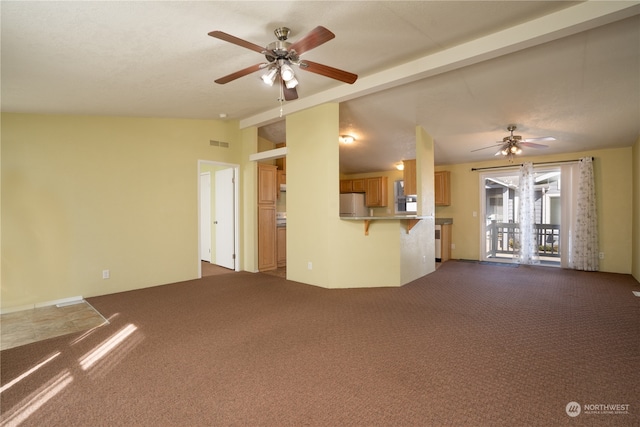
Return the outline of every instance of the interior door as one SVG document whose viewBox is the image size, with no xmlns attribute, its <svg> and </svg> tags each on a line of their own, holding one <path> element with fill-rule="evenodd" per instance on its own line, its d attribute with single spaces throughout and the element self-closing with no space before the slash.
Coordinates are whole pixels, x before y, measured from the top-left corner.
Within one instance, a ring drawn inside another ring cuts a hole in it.
<svg viewBox="0 0 640 427">
<path fill-rule="evenodd" d="M 214 222 L 215 232 L 215 264 L 231 269 L 235 269 L 235 237 L 234 208 L 235 204 L 234 197 L 234 168 L 230 168 L 215 171 L 215 218 Z"/>
<path fill-rule="evenodd" d="M 211 254 L 212 241 L 211 237 L 212 233 L 211 226 L 211 176 L 209 172 L 200 173 L 200 255 L 200 259 L 204 261 L 210 262 L 212 261 Z"/>
</svg>

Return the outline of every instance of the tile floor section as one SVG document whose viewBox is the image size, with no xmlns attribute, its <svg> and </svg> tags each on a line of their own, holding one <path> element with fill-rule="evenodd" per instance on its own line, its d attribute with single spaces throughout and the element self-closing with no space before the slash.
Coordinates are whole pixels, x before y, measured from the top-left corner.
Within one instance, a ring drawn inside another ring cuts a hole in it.
<svg viewBox="0 0 640 427">
<path fill-rule="evenodd" d="M 3 350 L 54 337 L 84 331 L 109 323 L 106 319 L 90 305 L 85 301 L 70 305 L 60 306 L 50 306 L 10 313 L 0 315 L 0 350 Z"/>
</svg>

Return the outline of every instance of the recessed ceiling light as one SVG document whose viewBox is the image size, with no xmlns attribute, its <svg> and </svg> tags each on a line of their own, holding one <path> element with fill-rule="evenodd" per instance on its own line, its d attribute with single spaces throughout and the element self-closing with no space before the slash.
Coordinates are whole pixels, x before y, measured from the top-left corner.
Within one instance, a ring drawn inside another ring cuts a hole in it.
<svg viewBox="0 0 640 427">
<path fill-rule="evenodd" d="M 345 144 L 350 144 L 354 142 L 356 138 L 350 135 L 341 135 L 339 139 L 340 141 L 341 142 Z"/>
<path fill-rule="evenodd" d="M 222 119 L 227 118 L 227 114 L 225 113 L 220 113 L 219 115 L 219 119 L 220 118 Z"/>
</svg>

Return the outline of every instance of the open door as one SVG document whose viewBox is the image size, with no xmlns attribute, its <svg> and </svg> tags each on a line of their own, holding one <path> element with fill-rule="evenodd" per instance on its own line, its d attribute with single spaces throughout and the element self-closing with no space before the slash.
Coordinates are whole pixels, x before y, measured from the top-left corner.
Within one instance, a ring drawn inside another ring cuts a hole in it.
<svg viewBox="0 0 640 427">
<path fill-rule="evenodd" d="M 215 220 L 213 221 L 215 237 L 215 259 L 214 263 L 223 267 L 235 270 L 235 244 L 234 237 L 235 227 L 234 208 L 235 204 L 234 195 L 234 169 L 231 168 L 215 171 Z"/>
<path fill-rule="evenodd" d="M 200 174 L 200 201 L 199 205 L 200 217 L 199 223 L 200 229 L 200 260 L 208 262 L 212 262 L 211 251 L 212 242 L 211 237 L 212 233 L 211 224 L 211 176 L 210 172 L 204 172 Z"/>
</svg>

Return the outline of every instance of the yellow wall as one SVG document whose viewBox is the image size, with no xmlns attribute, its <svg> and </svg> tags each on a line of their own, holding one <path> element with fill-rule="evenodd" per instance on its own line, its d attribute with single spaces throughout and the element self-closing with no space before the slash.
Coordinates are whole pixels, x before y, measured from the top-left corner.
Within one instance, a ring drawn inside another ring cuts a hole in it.
<svg viewBox="0 0 640 427">
<path fill-rule="evenodd" d="M 600 150 L 551 156 L 526 157 L 527 162 L 546 162 L 575 159 L 590 156 L 595 158 L 594 167 L 598 216 L 599 240 L 599 250 L 605 253 L 605 259 L 600 260 L 600 271 L 630 274 L 632 265 L 632 160 L 632 148 Z M 505 166 L 504 160 L 469 164 L 445 165 L 437 166 L 435 170 L 449 170 L 451 174 L 451 206 L 436 207 L 436 217 L 453 217 L 452 242 L 456 247 L 452 251 L 452 258 L 479 260 L 479 239 L 481 216 L 479 194 L 479 172 L 471 172 L 471 168 Z M 473 212 L 477 212 L 477 217 L 473 217 Z"/>
<path fill-rule="evenodd" d="M 633 191 L 633 203 L 632 216 L 633 220 L 632 229 L 633 229 L 632 236 L 633 245 L 632 254 L 632 273 L 636 280 L 640 281 L 640 137 L 639 137 L 632 149 L 632 157 L 633 171 L 632 175 Z"/>
<path fill-rule="evenodd" d="M 364 222 L 339 219 L 339 181 L 338 104 L 327 104 L 287 116 L 287 279 L 328 288 L 345 288 L 383 286 L 398 286 L 403 284 L 402 268 L 408 261 L 403 259 L 401 243 L 407 239 L 419 239 L 423 232 L 419 227 L 407 237 L 405 227 L 401 220 L 375 221 L 371 223 L 368 237 L 364 232 Z M 419 253 L 412 253 L 410 257 L 419 258 Z M 312 262 L 312 270 L 308 269 L 308 262 Z"/>
<path fill-rule="evenodd" d="M 257 262 L 258 258 L 257 253 L 258 249 L 256 244 L 258 237 L 257 214 L 257 163 L 249 160 L 250 155 L 258 152 L 258 131 L 256 127 L 250 127 L 240 131 L 241 137 L 240 173 L 241 177 L 239 185 L 241 189 L 240 218 L 241 225 L 240 230 L 240 247 L 237 251 L 242 254 L 241 259 L 241 269 L 252 272 L 258 272 Z"/>
<path fill-rule="evenodd" d="M 1 145 L 1 309 L 13 308 L 78 296 L 88 297 L 197 278 L 198 264 L 197 207 L 198 159 L 240 165 L 240 269 L 257 272 L 256 164 L 247 159 L 258 150 L 257 128 L 238 129 L 238 123 L 220 121 L 8 114 L 2 114 Z M 432 222 L 423 219 L 408 235 L 402 220 L 373 222 L 366 237 L 363 222 L 339 220 L 338 104 L 327 104 L 287 117 L 288 154 L 288 279 L 328 287 L 397 286 L 431 271 Z M 598 202 L 600 250 L 607 254 L 600 267 L 604 271 L 640 274 L 640 140 L 632 147 L 526 159 L 536 162 L 573 159 L 594 155 Z M 470 168 L 505 164 L 501 161 L 437 167 L 451 172 L 452 205 L 436 208 L 436 216 L 453 218 L 453 258 L 479 259 L 479 175 Z M 417 157 L 424 156 L 418 188 L 432 188 L 432 140 L 423 130 L 417 129 Z M 430 194 L 425 195 L 419 208 L 428 216 Z M 210 139 L 229 142 L 230 148 L 211 147 Z M 103 269 L 110 269 L 111 279 L 102 280 Z M 401 173 L 388 172 L 391 181 Z M 391 210 L 393 188 L 390 182 Z"/>
<path fill-rule="evenodd" d="M 238 122 L 13 114 L 2 114 L 2 269 L 1 308 L 20 307 L 77 296 L 87 297 L 196 278 L 198 269 L 197 200 L 198 159 L 241 164 L 242 150 Z M 230 148 L 213 147 L 208 143 L 212 139 L 229 142 Z M 103 281 L 101 272 L 110 269 L 110 279 Z"/>
</svg>

